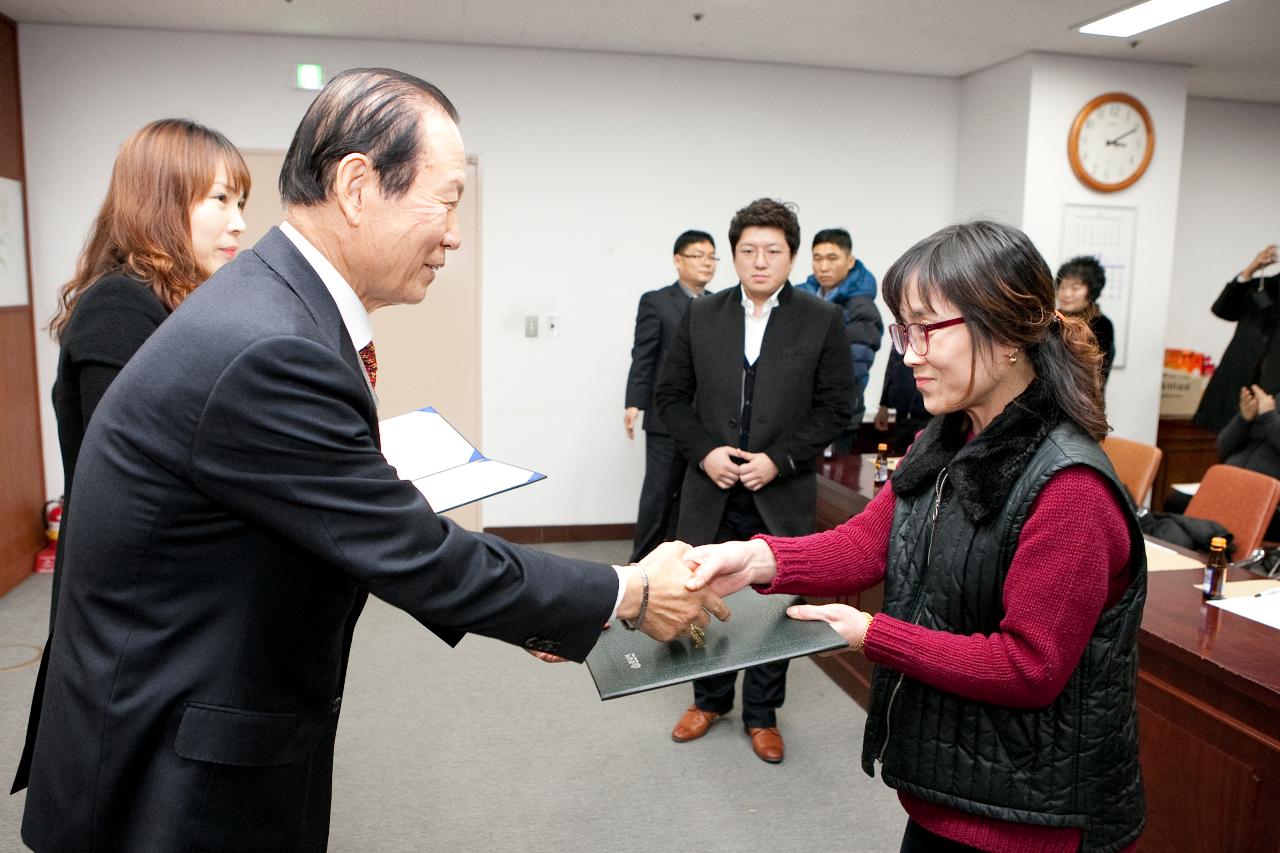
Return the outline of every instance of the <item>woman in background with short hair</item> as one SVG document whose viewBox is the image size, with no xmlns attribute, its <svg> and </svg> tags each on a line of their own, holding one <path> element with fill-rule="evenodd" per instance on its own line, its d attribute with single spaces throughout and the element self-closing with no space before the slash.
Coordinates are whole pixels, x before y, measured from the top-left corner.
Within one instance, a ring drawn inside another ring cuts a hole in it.
<svg viewBox="0 0 1280 853">
<path fill-rule="evenodd" d="M 1105 269 L 1095 256 L 1077 256 L 1064 263 L 1058 270 L 1055 280 L 1058 308 L 1067 315 L 1078 316 L 1086 320 L 1097 341 L 1103 356 L 1101 367 L 1101 383 L 1104 391 L 1116 353 L 1114 326 L 1098 307 L 1097 302 L 1106 284 Z"/>
</svg>

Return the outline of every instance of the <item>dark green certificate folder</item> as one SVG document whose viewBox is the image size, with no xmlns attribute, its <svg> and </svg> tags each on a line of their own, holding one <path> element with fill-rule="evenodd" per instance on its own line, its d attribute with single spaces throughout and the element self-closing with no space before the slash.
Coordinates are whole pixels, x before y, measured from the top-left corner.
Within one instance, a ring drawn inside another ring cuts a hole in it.
<svg viewBox="0 0 1280 853">
<path fill-rule="evenodd" d="M 689 637 L 666 643 L 657 642 L 639 631 L 628 631 L 616 623 L 603 634 L 586 661 L 601 698 L 605 700 L 689 681 L 706 676 L 743 669 L 758 664 L 782 660 L 845 647 L 844 639 L 826 622 L 794 620 L 786 616 L 785 609 L 800 599 L 787 595 L 761 595 L 748 587 L 725 599 L 733 614 L 726 624 L 713 618 L 706 630 L 705 647 L 697 650 Z"/>
</svg>

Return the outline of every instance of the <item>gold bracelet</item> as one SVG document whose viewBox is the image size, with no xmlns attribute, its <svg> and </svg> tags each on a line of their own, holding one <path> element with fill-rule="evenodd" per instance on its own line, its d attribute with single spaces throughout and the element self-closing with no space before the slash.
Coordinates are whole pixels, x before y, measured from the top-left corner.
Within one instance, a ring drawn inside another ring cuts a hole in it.
<svg viewBox="0 0 1280 853">
<path fill-rule="evenodd" d="M 862 652 L 865 646 L 866 636 L 874 620 L 875 616 L 867 613 L 863 611 L 859 611 L 863 616 L 867 617 L 867 623 L 863 635 L 862 640 L 857 647 L 851 647 L 852 651 L 857 652 Z"/>
</svg>

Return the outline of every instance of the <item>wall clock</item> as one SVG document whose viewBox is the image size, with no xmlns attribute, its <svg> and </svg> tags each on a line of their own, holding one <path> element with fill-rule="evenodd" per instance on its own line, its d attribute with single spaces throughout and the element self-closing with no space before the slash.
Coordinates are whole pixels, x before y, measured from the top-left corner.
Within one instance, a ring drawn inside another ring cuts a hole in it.
<svg viewBox="0 0 1280 853">
<path fill-rule="evenodd" d="M 1151 161 L 1155 140 L 1154 128 L 1149 112 L 1138 99 L 1125 93 L 1114 92 L 1101 95 L 1088 102 L 1076 115 L 1068 139 L 1068 157 L 1073 172 L 1082 183 L 1099 192 L 1114 192 L 1130 186 L 1142 177 Z"/>
</svg>

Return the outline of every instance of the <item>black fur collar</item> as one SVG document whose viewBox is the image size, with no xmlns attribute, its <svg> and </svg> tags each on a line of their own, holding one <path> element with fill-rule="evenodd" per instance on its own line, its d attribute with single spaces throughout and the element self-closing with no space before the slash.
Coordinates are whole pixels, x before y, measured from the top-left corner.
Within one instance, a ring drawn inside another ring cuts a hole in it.
<svg viewBox="0 0 1280 853">
<path fill-rule="evenodd" d="M 948 468 L 948 481 L 954 488 L 965 514 L 974 524 L 983 525 L 992 520 L 1003 507 L 1014 482 L 1049 431 L 1065 417 L 1042 381 L 1034 379 L 1027 389 L 971 441 L 966 441 L 969 431 L 968 419 L 964 412 L 955 412 L 932 420 L 913 445 L 902 466 L 897 469 L 892 478 L 895 494 L 914 497 L 933 487 L 939 472 L 944 466 Z"/>
</svg>

